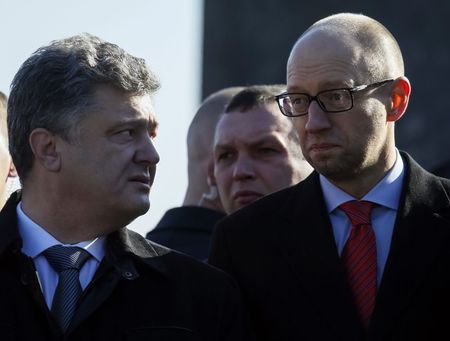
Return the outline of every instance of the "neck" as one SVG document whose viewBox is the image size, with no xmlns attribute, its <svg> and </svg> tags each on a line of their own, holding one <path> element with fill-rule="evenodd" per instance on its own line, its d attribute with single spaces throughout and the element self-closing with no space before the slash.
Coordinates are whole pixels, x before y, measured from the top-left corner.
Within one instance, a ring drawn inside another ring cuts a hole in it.
<svg viewBox="0 0 450 341">
<path fill-rule="evenodd" d="M 94 239 L 100 236 L 105 235 L 116 228 L 104 228 L 109 225 L 105 222 L 107 217 L 100 217 L 98 214 L 94 216 L 91 211 L 86 210 L 83 205 L 70 204 L 62 200 L 58 200 L 50 194 L 46 196 L 35 195 L 24 189 L 22 195 L 22 210 L 27 216 L 44 229 L 56 239 L 62 243 L 67 244 L 73 244 Z"/>
</svg>

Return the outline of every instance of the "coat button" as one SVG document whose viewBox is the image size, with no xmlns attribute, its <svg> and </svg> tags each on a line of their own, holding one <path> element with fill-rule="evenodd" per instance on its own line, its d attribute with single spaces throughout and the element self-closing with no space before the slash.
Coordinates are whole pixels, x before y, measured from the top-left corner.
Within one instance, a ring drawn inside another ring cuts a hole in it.
<svg viewBox="0 0 450 341">
<path fill-rule="evenodd" d="M 127 271 L 123 273 L 124 277 L 128 279 L 130 279 L 135 275 L 131 272 Z"/>
</svg>

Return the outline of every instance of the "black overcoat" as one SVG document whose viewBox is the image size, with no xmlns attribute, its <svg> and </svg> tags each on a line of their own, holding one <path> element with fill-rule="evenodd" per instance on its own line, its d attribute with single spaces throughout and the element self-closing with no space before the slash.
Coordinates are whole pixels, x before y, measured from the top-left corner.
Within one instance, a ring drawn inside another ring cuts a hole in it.
<svg viewBox="0 0 450 341">
<path fill-rule="evenodd" d="M 315 172 L 298 184 L 261 199 L 222 220 L 217 226 L 213 238 L 210 262 L 230 273 L 240 285 L 249 321 L 259 341 L 325 341 L 450 340 L 450 250 L 450 181 L 428 173 L 406 154 L 402 153 L 405 166 L 405 178 L 390 249 L 382 280 L 378 289 L 375 309 L 367 333 L 357 318 L 356 309 L 352 303 L 351 292 L 345 280 L 343 266 L 339 257 L 319 181 L 319 175 Z"/>
</svg>

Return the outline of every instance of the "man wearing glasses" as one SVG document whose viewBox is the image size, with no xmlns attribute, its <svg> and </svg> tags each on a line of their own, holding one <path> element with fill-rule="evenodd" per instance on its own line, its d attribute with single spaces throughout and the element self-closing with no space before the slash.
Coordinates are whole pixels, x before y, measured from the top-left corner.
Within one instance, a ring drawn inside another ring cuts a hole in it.
<svg viewBox="0 0 450 341">
<path fill-rule="evenodd" d="M 259 340 L 424 340 L 449 339 L 449 333 L 446 323 L 449 319 L 450 294 L 450 181 L 433 176 L 421 168 L 408 154 L 399 152 L 395 147 L 394 126 L 406 111 L 411 90 L 410 83 L 404 75 L 403 59 L 397 42 L 386 28 L 378 22 L 365 16 L 346 13 L 328 17 L 315 23 L 298 39 L 290 55 L 287 66 L 287 92 L 276 97 L 282 114 L 292 117 L 300 135 L 300 143 L 305 157 L 316 171 L 299 184 L 262 199 L 230 216 L 219 224 L 214 236 L 210 259 L 211 263 L 231 273 L 241 286 L 247 307 L 249 324 Z"/>
</svg>

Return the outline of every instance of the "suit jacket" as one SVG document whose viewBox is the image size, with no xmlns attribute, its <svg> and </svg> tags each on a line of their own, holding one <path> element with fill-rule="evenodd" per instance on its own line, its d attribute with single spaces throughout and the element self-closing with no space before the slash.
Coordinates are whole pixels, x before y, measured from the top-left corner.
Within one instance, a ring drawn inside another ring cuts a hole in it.
<svg viewBox="0 0 450 341">
<path fill-rule="evenodd" d="M 138 234 L 124 228 L 109 235 L 106 242 L 106 253 L 92 281 L 84 291 L 77 310 L 67 333 L 63 335 L 48 309 L 40 288 L 32 260 L 21 252 L 21 241 L 17 228 L 16 208 L 19 198 L 14 193 L 0 214 L 0 337 L 1 341 L 18 340 L 50 341 L 55 340 L 132 340 L 191 341 L 242 340 L 240 299 L 237 285 L 228 275 L 203 263 L 148 241 Z"/>
<path fill-rule="evenodd" d="M 197 206 L 183 206 L 168 210 L 154 229 L 147 234 L 146 238 L 155 242 L 194 257 L 199 260 L 206 261 L 209 253 L 210 240 L 212 235 L 214 224 L 226 214 L 215 210 Z"/>
<path fill-rule="evenodd" d="M 313 340 L 317 341 L 396 340 L 450 340 L 450 330 L 447 326 L 450 319 L 450 181 L 433 175 L 424 170 L 407 155 L 403 153 L 406 170 L 400 206 L 397 215 L 389 254 L 382 280 L 378 289 L 375 308 L 369 328 L 366 332 L 358 319 L 356 309 L 352 303 L 350 288 L 345 281 L 344 269 L 338 254 L 329 217 L 326 208 L 317 173 L 313 174 L 299 184 L 268 196 L 226 218 L 219 223 L 213 237 L 210 262 L 233 275 L 241 288 L 247 313 L 247 318 L 258 340 Z"/>
</svg>

